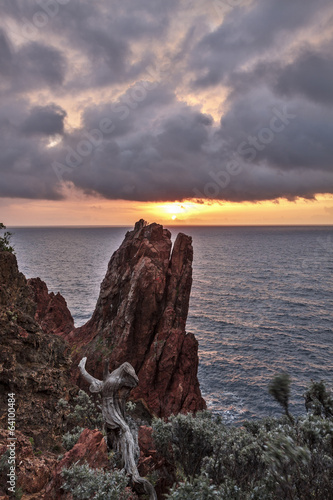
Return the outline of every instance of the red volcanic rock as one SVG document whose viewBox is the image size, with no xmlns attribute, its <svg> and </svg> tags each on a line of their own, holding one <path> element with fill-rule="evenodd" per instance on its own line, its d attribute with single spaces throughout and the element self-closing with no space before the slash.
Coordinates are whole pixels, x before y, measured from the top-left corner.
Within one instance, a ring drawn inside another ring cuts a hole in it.
<svg viewBox="0 0 333 500">
<path fill-rule="evenodd" d="M 53 292 L 49 293 L 46 283 L 39 278 L 28 279 L 28 284 L 33 291 L 35 303 L 37 304 L 37 309 L 35 315 L 35 319 L 46 333 L 56 333 L 54 334 L 68 333 L 74 328 L 74 321 L 65 300 L 60 293 L 54 294 Z"/>
<path fill-rule="evenodd" d="M 66 352 L 68 345 L 58 336 L 47 333 L 41 327 L 35 318 L 37 307 L 33 290 L 28 284 L 23 274 L 19 272 L 15 255 L 0 251 L 0 427 L 7 427 L 6 418 L 8 408 L 7 393 L 15 393 L 16 424 L 17 428 L 33 439 L 36 446 L 43 450 L 59 445 L 60 437 L 63 433 L 63 414 L 57 410 L 57 404 L 60 398 L 70 399 L 78 390 L 70 384 L 70 359 Z"/>
<path fill-rule="evenodd" d="M 61 461 L 58 465 L 59 469 L 67 468 L 72 464 L 77 462 L 80 464 L 87 462 L 90 467 L 95 468 L 104 468 L 108 466 L 107 445 L 102 433 L 98 430 L 84 429 L 78 441 L 73 448 L 66 453 Z"/>
<path fill-rule="evenodd" d="M 86 387 L 84 381 L 79 378 L 77 363 L 84 356 L 88 357 L 87 370 L 97 378 L 102 379 L 102 358 L 109 358 L 111 371 L 126 361 L 132 364 L 139 378 L 139 384 L 133 393 L 134 398 L 144 400 L 152 412 L 160 416 L 167 416 L 173 413 L 195 411 L 207 407 L 201 395 L 197 377 L 198 359 L 198 344 L 193 334 L 187 334 L 185 330 L 192 280 L 192 261 L 193 257 L 192 238 L 183 234 L 178 234 L 172 251 L 171 233 L 156 223 L 148 225 L 142 220 L 135 224 L 134 230 L 127 233 L 123 242 L 110 260 L 93 316 L 88 323 L 64 336 L 73 347 L 72 355 L 74 360 L 73 377 L 82 387 Z"/>
<path fill-rule="evenodd" d="M 16 256 L 12 253 L 0 251 L 0 307 L 5 307 L 8 309 L 18 308 L 22 313 L 30 316 L 34 315 L 36 308 L 31 291 L 27 286 L 27 282 L 25 276 L 19 272 Z"/>
<path fill-rule="evenodd" d="M 55 457 L 48 453 L 36 457 L 31 443 L 27 437 L 23 435 L 19 430 L 14 433 L 16 438 L 15 445 L 16 473 L 17 473 L 17 486 L 22 488 L 27 493 L 33 494 L 41 491 L 52 476 L 52 470 L 56 462 Z M 0 457 L 4 454 L 7 448 L 8 440 L 8 431 L 0 429 Z M 4 474 L 8 472 L 5 468 L 3 471 L 0 471 L 0 482 L 4 490 L 9 491 L 5 486 L 8 482 Z M 0 495 L 5 492 L 0 488 Z"/>
<path fill-rule="evenodd" d="M 86 463 L 92 468 L 107 468 L 108 466 L 107 445 L 101 432 L 96 429 L 94 430 L 85 429 L 81 434 L 79 439 L 75 446 L 65 454 L 62 460 L 57 463 L 52 473 L 52 479 L 46 487 L 43 498 L 46 500 L 55 500 L 71 498 L 71 496 L 61 490 L 63 479 L 60 472 L 65 468 L 68 468 L 75 463 L 82 464 Z"/>
</svg>

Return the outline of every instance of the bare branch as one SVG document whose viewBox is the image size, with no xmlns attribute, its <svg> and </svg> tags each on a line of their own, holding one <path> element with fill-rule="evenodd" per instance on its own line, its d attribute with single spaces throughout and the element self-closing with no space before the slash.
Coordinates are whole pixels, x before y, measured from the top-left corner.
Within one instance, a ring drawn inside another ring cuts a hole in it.
<svg viewBox="0 0 333 500">
<path fill-rule="evenodd" d="M 87 381 L 87 382 L 91 384 L 89 388 L 90 392 L 96 393 L 101 392 L 103 386 L 103 382 L 93 377 L 86 371 L 85 367 L 87 359 L 85 356 L 84 358 L 82 358 L 78 366 L 82 375 Z"/>
<path fill-rule="evenodd" d="M 79 364 L 80 371 L 84 377 L 90 384 L 90 392 L 102 392 L 102 411 L 106 429 L 108 446 L 121 453 L 125 470 L 131 477 L 134 482 L 142 484 L 150 500 L 157 500 L 156 492 L 151 484 L 145 479 L 140 476 L 136 464 L 135 457 L 137 446 L 131 430 L 126 420 L 125 410 L 127 400 L 132 389 L 138 385 L 138 378 L 132 365 L 126 362 L 110 374 L 107 361 L 104 364 L 103 382 L 94 378 L 86 371 L 85 366 L 87 358 L 83 358 Z"/>
</svg>

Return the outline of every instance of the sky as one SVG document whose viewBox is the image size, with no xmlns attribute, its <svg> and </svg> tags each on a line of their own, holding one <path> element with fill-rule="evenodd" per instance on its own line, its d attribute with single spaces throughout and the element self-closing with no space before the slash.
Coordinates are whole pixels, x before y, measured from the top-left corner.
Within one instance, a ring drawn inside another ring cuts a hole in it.
<svg viewBox="0 0 333 500">
<path fill-rule="evenodd" d="M 262 224 L 333 224 L 333 3 L 329 0 L 106 0 L 0 0 L 0 220 L 8 226 L 39 225 L 131 225 L 140 218 L 167 224 L 227 225 Z"/>
</svg>

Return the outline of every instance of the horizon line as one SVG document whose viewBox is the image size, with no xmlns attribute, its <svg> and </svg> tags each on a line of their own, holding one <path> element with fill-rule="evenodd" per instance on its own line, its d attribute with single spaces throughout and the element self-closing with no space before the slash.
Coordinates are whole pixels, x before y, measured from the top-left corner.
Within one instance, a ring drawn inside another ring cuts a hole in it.
<svg viewBox="0 0 333 500">
<path fill-rule="evenodd" d="M 177 228 L 178 227 L 333 227 L 333 224 L 176 224 L 160 223 L 156 222 L 156 224 L 159 224 L 163 226 L 173 227 Z M 7 229 L 36 228 L 101 228 L 134 228 L 134 225 L 125 224 L 109 225 L 105 225 L 101 224 L 97 225 L 86 225 L 75 224 L 71 225 L 7 225 L 6 227 Z M 149 225 L 155 222 L 149 222 L 148 225 Z"/>
</svg>

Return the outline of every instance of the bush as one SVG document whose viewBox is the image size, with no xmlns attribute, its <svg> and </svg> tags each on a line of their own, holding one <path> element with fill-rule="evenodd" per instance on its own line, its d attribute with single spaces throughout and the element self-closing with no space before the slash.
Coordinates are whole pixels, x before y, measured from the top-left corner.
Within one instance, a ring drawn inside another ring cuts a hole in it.
<svg viewBox="0 0 333 500">
<path fill-rule="evenodd" d="M 321 416 L 326 418 L 333 417 L 333 399 L 331 395 L 327 390 L 325 386 L 323 381 L 318 382 L 313 382 L 306 392 L 304 396 L 305 400 L 305 404 L 306 410 L 314 414 L 314 415 Z"/>
<path fill-rule="evenodd" d="M 74 500 L 126 500 L 130 498 L 130 493 L 126 490 L 128 479 L 123 471 L 119 471 L 105 472 L 101 469 L 91 469 L 87 464 L 83 465 L 75 464 L 68 469 L 64 469 L 61 473 L 65 480 L 65 484 L 61 487 L 66 491 L 71 493 Z"/>
<path fill-rule="evenodd" d="M 168 500 L 183 499 L 202 500 L 219 498 L 234 500 L 278 500 L 282 499 L 299 500 L 307 500 L 311 498 L 318 500 L 326 500 L 333 497 L 333 420 L 330 416 L 331 396 L 325 388 L 312 385 L 310 389 L 311 397 L 315 395 L 320 404 L 321 412 L 325 417 L 318 415 L 318 405 L 314 405 L 315 411 L 295 420 L 286 415 L 280 418 L 268 418 L 244 423 L 242 427 L 228 426 L 220 419 L 207 412 L 198 413 L 196 417 L 189 415 L 171 416 L 167 422 L 160 419 L 153 419 L 153 435 L 157 449 L 177 470 L 177 482 L 170 492 Z M 278 379 L 276 386 L 278 396 L 287 409 L 289 386 Z"/>
<path fill-rule="evenodd" d="M 94 403 L 93 399 L 83 390 L 79 390 L 78 394 L 74 399 L 74 407 L 70 412 L 70 407 L 67 401 L 63 399 L 58 400 L 57 411 L 67 416 L 66 417 L 72 425 L 79 426 L 85 428 L 102 430 L 104 422 L 100 405 Z M 99 401 L 101 401 L 100 395 L 98 394 Z"/>
<path fill-rule="evenodd" d="M 5 232 L 3 236 L 1 237 L 0 235 L 0 251 L 6 251 L 12 253 L 14 253 L 14 249 L 10 244 L 10 239 L 12 234 L 9 232 Z M 6 228 L 3 223 L 0 223 L 0 231 L 3 230 L 7 229 Z"/>
<path fill-rule="evenodd" d="M 207 476 L 201 476 L 196 478 L 191 482 L 185 481 L 186 482 L 181 482 L 178 486 L 174 486 L 170 491 L 169 495 L 165 496 L 167 500 L 203 500 L 201 499 L 210 500 L 220 500 L 225 499 L 232 500 L 236 497 L 231 496 L 229 491 L 228 496 L 224 496 L 224 494 L 221 489 L 216 487 L 208 478 Z"/>
<path fill-rule="evenodd" d="M 215 417 L 208 411 L 198 413 L 196 419 L 192 414 L 172 416 L 168 423 L 158 419 L 154 419 L 152 425 L 154 431 L 153 436 L 158 450 L 170 461 L 175 460 L 177 466 L 181 469 L 186 477 L 193 477 L 199 473 L 202 465 L 203 459 L 211 454 L 213 450 L 214 435 L 216 431 L 217 421 Z"/>
<path fill-rule="evenodd" d="M 97 428 L 103 433 L 103 424 L 104 422 L 101 409 L 85 391 L 79 390 L 78 394 L 73 400 L 74 404 L 70 405 L 65 399 L 60 398 L 56 406 L 57 413 L 61 415 L 63 423 L 63 430 L 69 430 L 62 436 L 62 446 L 68 451 L 76 444 L 83 430 L 87 428 L 92 430 Z"/>
<path fill-rule="evenodd" d="M 83 427 L 78 426 L 73 428 L 71 432 L 68 432 L 62 436 L 62 444 L 64 448 L 68 451 L 73 448 L 76 443 L 77 443 L 79 438 L 81 434 L 84 429 Z"/>
</svg>

